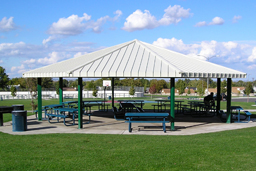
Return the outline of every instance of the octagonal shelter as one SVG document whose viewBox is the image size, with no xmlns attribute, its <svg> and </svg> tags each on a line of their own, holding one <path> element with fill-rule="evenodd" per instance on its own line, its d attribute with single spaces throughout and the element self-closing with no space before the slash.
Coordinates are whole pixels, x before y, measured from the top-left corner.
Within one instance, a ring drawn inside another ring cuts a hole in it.
<svg viewBox="0 0 256 171">
<path fill-rule="evenodd" d="M 23 77 L 27 78 L 31 77 L 38 78 L 38 102 L 39 120 L 42 119 L 41 80 L 42 77 L 59 77 L 61 85 L 63 78 L 78 78 L 79 86 L 78 96 L 79 116 L 79 128 L 82 128 L 82 78 L 112 78 L 112 85 L 115 77 L 116 78 L 171 78 L 171 116 L 173 119 L 171 123 L 171 129 L 174 129 L 174 98 L 175 78 L 217 78 L 217 87 L 218 91 L 217 96 L 220 96 L 220 78 L 227 78 L 228 86 L 227 113 L 229 118 L 226 122 L 230 122 L 231 89 L 231 78 L 246 78 L 246 73 L 208 62 L 196 59 L 183 54 L 140 41 L 135 39 L 135 40 L 110 47 L 74 58 L 36 69 L 24 73 Z M 60 104 L 63 100 L 62 86 L 60 87 Z M 112 86 L 112 107 L 114 104 L 114 86 Z M 217 112 L 220 106 L 219 100 L 217 103 Z"/>
</svg>

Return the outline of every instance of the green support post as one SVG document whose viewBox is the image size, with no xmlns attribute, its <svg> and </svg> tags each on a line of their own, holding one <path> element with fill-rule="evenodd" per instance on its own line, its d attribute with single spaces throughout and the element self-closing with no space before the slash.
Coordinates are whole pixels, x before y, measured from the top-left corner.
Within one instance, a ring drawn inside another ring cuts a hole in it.
<svg viewBox="0 0 256 171">
<path fill-rule="evenodd" d="M 83 88 L 82 79 L 80 76 L 78 79 L 78 129 L 82 129 L 83 127 L 83 101 L 82 94 Z"/>
<path fill-rule="evenodd" d="M 231 84 L 231 78 L 228 78 L 227 81 L 227 119 L 226 123 L 231 123 L 231 86 L 232 82 Z"/>
<path fill-rule="evenodd" d="M 112 81 L 111 83 L 112 85 L 111 84 L 112 88 L 112 107 L 114 107 L 114 77 L 112 77 Z"/>
<path fill-rule="evenodd" d="M 59 104 L 62 104 L 63 100 L 63 79 L 61 76 L 59 79 Z"/>
<path fill-rule="evenodd" d="M 221 84 L 221 79 L 219 78 L 217 78 L 217 104 L 216 109 L 217 115 L 219 115 L 220 105 L 220 100 L 221 96 L 220 98 Z"/>
<path fill-rule="evenodd" d="M 170 105 L 171 122 L 171 129 L 169 130 L 174 131 L 175 131 L 175 127 L 174 123 L 175 117 L 175 78 L 171 78 L 170 89 L 171 89 L 170 94 L 170 103 L 171 107 Z"/>
<path fill-rule="evenodd" d="M 42 121 L 42 85 L 41 87 L 42 79 L 41 78 L 37 78 L 37 84 L 38 98 L 38 120 L 41 121 Z"/>
</svg>

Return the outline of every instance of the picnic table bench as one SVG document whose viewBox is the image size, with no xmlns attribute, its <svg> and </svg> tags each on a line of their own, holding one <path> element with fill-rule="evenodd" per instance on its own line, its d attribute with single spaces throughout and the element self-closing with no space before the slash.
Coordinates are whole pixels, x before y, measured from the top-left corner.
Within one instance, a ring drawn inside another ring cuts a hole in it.
<svg viewBox="0 0 256 171">
<path fill-rule="evenodd" d="M 129 123 L 129 132 L 132 132 L 131 124 L 134 123 L 162 123 L 163 131 L 166 132 L 166 128 L 165 123 L 169 123 L 170 121 L 166 119 L 169 117 L 169 113 L 125 113 L 126 123 Z"/>
<path fill-rule="evenodd" d="M 75 125 L 75 120 L 76 116 L 78 113 L 78 109 L 72 108 L 56 108 L 53 110 L 57 112 L 55 113 L 48 113 L 46 114 L 48 118 L 48 122 L 51 123 L 50 120 L 51 119 L 54 117 L 58 118 L 57 119 L 57 122 L 59 122 L 59 118 L 63 118 L 63 122 L 65 126 L 67 126 L 66 123 L 65 119 L 70 117 L 69 115 L 72 114 L 72 118 L 73 124 L 71 125 Z M 89 113 L 85 113 L 83 114 L 89 116 L 89 121 L 87 123 L 91 122 L 90 121 L 90 118 L 91 114 Z M 68 116 L 67 114 L 66 116 L 66 112 L 68 112 Z"/>
</svg>

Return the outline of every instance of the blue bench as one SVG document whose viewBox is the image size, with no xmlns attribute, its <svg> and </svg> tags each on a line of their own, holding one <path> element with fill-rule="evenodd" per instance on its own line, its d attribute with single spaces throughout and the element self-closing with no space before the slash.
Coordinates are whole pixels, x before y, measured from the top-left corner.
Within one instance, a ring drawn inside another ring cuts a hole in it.
<svg viewBox="0 0 256 171">
<path fill-rule="evenodd" d="M 63 118 L 64 125 L 66 125 L 67 127 L 65 119 L 70 117 L 69 116 L 71 114 L 72 114 L 72 118 L 73 124 L 71 125 L 75 125 L 75 120 L 76 116 L 78 113 L 78 109 L 70 108 L 57 108 L 53 110 L 58 112 L 54 113 L 49 113 L 45 114 L 48 116 L 48 122 L 51 123 L 50 121 L 50 117 L 52 119 L 54 117 L 58 118 L 57 119 L 57 122 L 59 122 L 59 118 Z M 82 113 L 85 115 L 89 116 L 89 120 L 86 124 L 90 122 L 90 120 L 91 114 L 89 113 Z M 66 115 L 65 112 L 67 112 L 70 114 L 68 115 Z"/>
<path fill-rule="evenodd" d="M 169 123 L 171 121 L 167 120 L 169 116 L 169 113 L 125 113 L 126 123 L 129 123 L 129 132 L 132 132 L 131 124 L 134 123 L 162 123 L 163 131 L 166 132 L 166 128 L 165 123 Z"/>
<path fill-rule="evenodd" d="M 48 118 L 48 122 L 51 123 L 50 121 L 53 117 L 57 117 L 57 122 L 59 122 L 59 118 L 63 118 L 64 125 L 66 125 L 65 118 L 66 118 L 70 117 L 68 115 L 60 114 L 51 114 L 47 113 L 46 115 Z"/>
</svg>

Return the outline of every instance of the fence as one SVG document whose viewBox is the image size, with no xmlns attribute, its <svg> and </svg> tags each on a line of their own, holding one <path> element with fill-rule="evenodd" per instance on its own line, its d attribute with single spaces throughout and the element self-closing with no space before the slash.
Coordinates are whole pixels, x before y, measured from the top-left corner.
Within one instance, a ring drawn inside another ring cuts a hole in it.
<svg viewBox="0 0 256 171">
<path fill-rule="evenodd" d="M 134 96 L 131 96 L 129 93 L 129 87 L 115 87 L 114 96 L 115 97 L 144 97 L 144 88 L 142 87 L 135 87 L 135 92 Z M 29 91 L 17 91 L 17 92 L 15 97 L 12 96 L 10 91 L 1 91 L 0 94 L 0 100 L 9 99 L 31 99 L 31 95 Z M 44 99 L 59 98 L 59 97 L 56 93 L 56 91 L 42 91 L 42 98 Z M 78 91 L 63 91 L 63 97 L 76 98 L 78 98 Z M 93 91 L 91 90 L 83 90 L 83 98 L 94 98 L 93 94 L 92 96 Z M 107 98 L 110 96 L 112 96 L 112 92 L 110 87 L 109 86 L 105 92 L 105 98 Z M 97 97 L 100 98 L 104 98 L 104 91 L 102 87 L 101 89 L 103 90 L 99 90 L 97 94 Z"/>
</svg>

